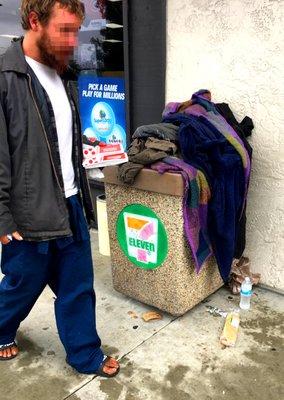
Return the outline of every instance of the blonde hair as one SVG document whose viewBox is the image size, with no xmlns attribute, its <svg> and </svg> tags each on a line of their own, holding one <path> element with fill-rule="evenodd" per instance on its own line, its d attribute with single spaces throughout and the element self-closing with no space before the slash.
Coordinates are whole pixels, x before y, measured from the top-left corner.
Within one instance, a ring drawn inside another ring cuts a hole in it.
<svg viewBox="0 0 284 400">
<path fill-rule="evenodd" d="M 85 11 L 83 2 L 79 0 L 22 0 L 20 9 L 21 13 L 21 24 L 24 30 L 29 30 L 30 28 L 29 19 L 29 15 L 32 11 L 36 13 L 41 24 L 46 25 L 48 22 L 51 15 L 52 9 L 57 2 L 62 8 L 66 8 L 72 13 L 78 16 L 83 21 L 85 15 Z"/>
</svg>

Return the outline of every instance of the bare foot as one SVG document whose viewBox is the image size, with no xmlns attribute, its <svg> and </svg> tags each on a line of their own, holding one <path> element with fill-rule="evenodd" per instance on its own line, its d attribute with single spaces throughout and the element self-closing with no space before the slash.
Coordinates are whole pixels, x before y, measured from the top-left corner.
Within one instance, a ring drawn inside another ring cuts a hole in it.
<svg viewBox="0 0 284 400">
<path fill-rule="evenodd" d="M 113 358 L 108 358 L 105 363 L 103 368 L 103 372 L 109 375 L 115 374 L 119 367 L 119 365 L 118 361 Z"/>
<path fill-rule="evenodd" d="M 0 358 L 9 360 L 7 359 L 13 358 L 18 354 L 19 350 L 17 346 L 15 345 L 12 346 L 5 349 L 0 350 Z"/>
</svg>

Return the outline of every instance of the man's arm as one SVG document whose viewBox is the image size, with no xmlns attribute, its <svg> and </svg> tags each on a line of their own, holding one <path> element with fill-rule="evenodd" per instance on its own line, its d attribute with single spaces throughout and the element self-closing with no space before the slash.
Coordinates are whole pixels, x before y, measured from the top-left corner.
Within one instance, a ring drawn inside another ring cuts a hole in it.
<svg viewBox="0 0 284 400">
<path fill-rule="evenodd" d="M 17 228 L 12 216 L 9 208 L 10 202 L 11 174 L 11 164 L 8 141 L 7 136 L 7 127 L 5 118 L 1 102 L 0 103 L 0 240 L 2 243 L 2 237 L 16 232 Z M 8 238 L 6 244 L 9 240 Z M 5 240 L 3 242 L 5 245 Z"/>
</svg>

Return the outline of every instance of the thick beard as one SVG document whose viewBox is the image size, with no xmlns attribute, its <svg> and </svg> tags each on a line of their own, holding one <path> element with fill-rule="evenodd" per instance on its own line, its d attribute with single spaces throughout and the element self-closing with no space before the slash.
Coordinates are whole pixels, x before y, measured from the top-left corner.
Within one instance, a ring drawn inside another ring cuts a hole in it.
<svg viewBox="0 0 284 400">
<path fill-rule="evenodd" d="M 52 47 L 49 40 L 48 36 L 44 33 L 42 37 L 38 40 L 37 45 L 40 52 L 40 54 L 41 60 L 43 64 L 48 66 L 51 68 L 56 70 L 59 75 L 61 75 L 66 71 L 68 64 L 58 60 L 54 54 L 52 52 Z"/>
</svg>

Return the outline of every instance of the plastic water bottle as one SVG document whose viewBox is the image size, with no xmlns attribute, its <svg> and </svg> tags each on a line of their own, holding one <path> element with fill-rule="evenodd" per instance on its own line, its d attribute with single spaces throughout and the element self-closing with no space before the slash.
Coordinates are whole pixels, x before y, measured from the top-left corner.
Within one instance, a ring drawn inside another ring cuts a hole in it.
<svg viewBox="0 0 284 400">
<path fill-rule="evenodd" d="M 241 286 L 240 299 L 240 305 L 239 303 L 240 308 L 244 310 L 248 310 L 250 307 L 250 301 L 252 293 L 252 285 L 251 281 L 249 277 L 245 277 L 245 279 L 242 284 Z"/>
</svg>

